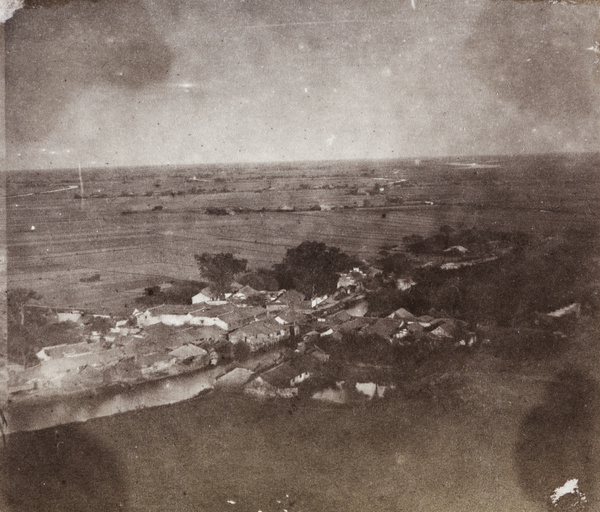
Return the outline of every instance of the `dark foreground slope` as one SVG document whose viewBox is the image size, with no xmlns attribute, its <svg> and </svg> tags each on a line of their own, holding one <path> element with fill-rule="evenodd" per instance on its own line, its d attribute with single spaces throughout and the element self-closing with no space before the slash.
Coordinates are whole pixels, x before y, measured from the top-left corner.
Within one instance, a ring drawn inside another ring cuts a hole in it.
<svg viewBox="0 0 600 512">
<path fill-rule="evenodd" d="M 276 510 L 413 511 L 445 510 L 545 511 L 550 492 L 570 478 L 577 478 L 591 505 L 597 502 L 599 435 L 597 407 L 598 381 L 596 338 L 597 322 L 583 318 L 567 351 L 535 355 L 527 360 L 510 361 L 510 354 L 496 355 L 483 347 L 459 362 L 449 361 L 444 372 L 406 376 L 407 385 L 428 378 L 430 393 L 407 392 L 424 386 L 408 386 L 383 400 L 339 405 L 320 404 L 312 400 L 256 401 L 245 396 L 216 393 L 174 405 L 144 410 L 36 432 L 12 434 L 2 454 L 5 470 L 2 491 L 3 510 L 82 510 L 183 511 Z"/>
</svg>

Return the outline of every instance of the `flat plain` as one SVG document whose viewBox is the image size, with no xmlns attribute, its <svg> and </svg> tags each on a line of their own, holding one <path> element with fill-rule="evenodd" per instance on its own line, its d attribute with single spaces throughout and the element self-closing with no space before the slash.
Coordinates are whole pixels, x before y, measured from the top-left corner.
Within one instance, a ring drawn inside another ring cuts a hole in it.
<svg viewBox="0 0 600 512">
<path fill-rule="evenodd" d="M 8 175 L 7 188 L 9 286 L 36 289 L 49 305 L 71 307 L 130 308 L 132 300 L 144 287 L 174 279 L 199 279 L 193 255 L 202 252 L 231 252 L 248 260 L 250 267 L 268 267 L 281 260 L 287 249 L 307 240 L 320 240 L 366 259 L 374 257 L 383 245 L 401 245 L 404 236 L 413 234 L 430 235 L 443 225 L 525 231 L 550 235 L 597 224 L 599 209 L 599 154 L 441 159 L 249 165 L 100 169 L 82 169 L 84 199 L 80 199 L 78 169 L 16 172 Z M 101 280 L 88 282 L 84 280 L 98 273 Z"/>
</svg>

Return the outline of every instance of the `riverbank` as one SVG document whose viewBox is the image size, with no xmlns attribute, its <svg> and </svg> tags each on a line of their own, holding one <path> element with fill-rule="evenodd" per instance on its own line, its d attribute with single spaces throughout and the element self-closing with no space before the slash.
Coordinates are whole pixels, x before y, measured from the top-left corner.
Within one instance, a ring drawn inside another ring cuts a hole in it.
<svg viewBox="0 0 600 512">
<path fill-rule="evenodd" d="M 42 394 L 22 396 L 20 400 L 14 400 L 15 394 L 10 397 L 5 413 L 8 425 L 5 432 L 10 433 L 43 429 L 61 424 L 87 421 L 91 419 L 136 410 L 172 404 L 190 399 L 214 389 L 217 379 L 238 367 L 245 368 L 259 373 L 268 369 L 281 360 L 282 352 L 279 349 L 259 354 L 243 362 L 213 367 L 136 383 L 114 383 L 94 389 L 78 390 L 70 393 L 54 394 Z"/>
</svg>

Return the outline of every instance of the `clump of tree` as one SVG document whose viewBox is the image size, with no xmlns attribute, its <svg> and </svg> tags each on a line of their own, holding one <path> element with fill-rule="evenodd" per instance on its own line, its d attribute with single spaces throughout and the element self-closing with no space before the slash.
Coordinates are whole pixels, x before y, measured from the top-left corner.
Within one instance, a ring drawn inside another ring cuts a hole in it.
<svg viewBox="0 0 600 512">
<path fill-rule="evenodd" d="M 378 258 L 375 263 L 375 266 L 383 271 L 384 275 L 395 277 L 399 277 L 407 275 L 410 275 L 413 269 L 413 264 L 412 262 L 405 253 L 389 249 L 384 247 L 380 250 Z"/>
<path fill-rule="evenodd" d="M 210 281 L 214 291 L 218 296 L 222 296 L 229 291 L 236 276 L 246 271 L 248 260 L 235 258 L 231 253 L 218 253 L 216 254 L 204 253 L 199 255 L 194 256 L 203 277 Z"/>
<path fill-rule="evenodd" d="M 531 236 L 520 232 L 506 233 L 472 229 L 458 232 L 461 238 L 453 239 L 450 243 L 469 241 L 469 248 L 476 244 L 482 247 L 492 240 L 512 249 L 493 261 L 449 271 L 434 267 L 415 270 L 413 277 L 418 284 L 405 295 L 398 295 L 394 306 L 403 307 L 416 314 L 422 314 L 431 308 L 446 311 L 453 316 L 464 319 L 473 324 L 494 325 L 504 327 L 525 327 L 534 325 L 538 312 L 546 313 L 574 302 L 580 302 L 586 314 L 593 314 L 597 307 L 591 277 L 597 274 L 592 255 L 597 253 L 596 238 L 593 232 L 572 230 L 549 241 L 535 241 Z M 375 295 L 369 301 L 376 303 L 385 300 Z M 410 300 L 416 301 L 411 309 Z"/>
<path fill-rule="evenodd" d="M 343 252 L 339 248 L 330 246 L 320 242 L 312 241 L 306 241 L 294 248 L 288 249 L 282 263 L 274 266 L 278 281 L 281 288 L 294 289 L 301 292 L 308 298 L 314 297 L 334 292 L 336 290 L 339 273 L 347 271 L 352 268 L 361 265 L 359 261 Z"/>
<path fill-rule="evenodd" d="M 437 232 L 428 237 L 424 237 L 420 235 L 410 235 L 403 238 L 404 245 L 408 251 L 414 254 L 437 254 L 453 246 L 464 246 L 469 249 L 471 254 L 481 254 L 489 251 L 488 243 L 493 242 L 512 247 L 517 252 L 521 252 L 532 243 L 532 237 L 528 234 L 521 231 L 505 232 L 488 229 L 467 228 L 456 229 L 448 225 L 442 225 Z"/>
<path fill-rule="evenodd" d="M 9 361 L 26 366 L 34 365 L 39 362 L 35 355 L 41 348 L 65 343 L 76 343 L 82 340 L 80 327 L 71 322 L 57 323 L 54 315 L 50 308 L 40 307 L 34 303 L 43 297 L 31 289 L 16 288 L 7 291 L 7 320 L 8 342 L 8 357 Z"/>
<path fill-rule="evenodd" d="M 32 301 L 40 300 L 43 296 L 32 290 L 21 288 L 16 288 L 7 291 L 7 303 L 8 325 L 19 325 L 24 326 L 26 322 L 44 323 L 44 311 L 40 309 L 27 308 L 28 304 Z"/>
<path fill-rule="evenodd" d="M 265 268 L 259 268 L 242 276 L 238 280 L 240 284 L 247 285 L 256 290 L 263 291 L 274 291 L 279 289 L 279 285 L 276 272 L 274 270 Z"/>
</svg>

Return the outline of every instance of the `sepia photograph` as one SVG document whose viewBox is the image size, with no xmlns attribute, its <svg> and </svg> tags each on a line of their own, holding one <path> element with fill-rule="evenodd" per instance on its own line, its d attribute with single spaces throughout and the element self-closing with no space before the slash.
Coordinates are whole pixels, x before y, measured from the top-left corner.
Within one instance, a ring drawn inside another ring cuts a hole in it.
<svg viewBox="0 0 600 512">
<path fill-rule="evenodd" d="M 0 0 L 3 110 L 2 247 L 4 305 L 2 363 L 6 384 L 0 406 L 0 510 L 8 512 L 460 512 L 592 512 L 600 509 L 600 4 L 581 0 Z"/>
</svg>

